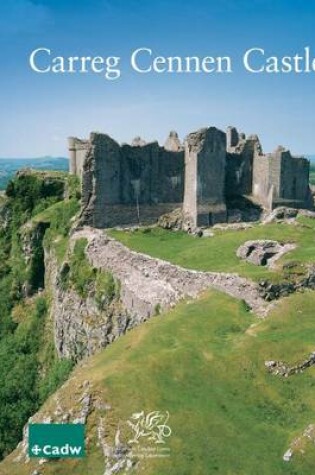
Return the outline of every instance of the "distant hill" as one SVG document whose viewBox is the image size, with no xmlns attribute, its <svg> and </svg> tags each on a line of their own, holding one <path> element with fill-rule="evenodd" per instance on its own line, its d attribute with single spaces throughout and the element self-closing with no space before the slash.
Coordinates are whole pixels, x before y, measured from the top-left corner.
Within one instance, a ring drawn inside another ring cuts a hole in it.
<svg viewBox="0 0 315 475">
<path fill-rule="evenodd" d="M 45 169 L 49 170 L 68 171 L 69 167 L 69 162 L 67 158 L 61 157 L 55 157 L 45 156 L 47 157 L 33 158 L 0 158 L 0 190 L 4 190 L 8 182 L 17 171 L 24 168 Z"/>
</svg>

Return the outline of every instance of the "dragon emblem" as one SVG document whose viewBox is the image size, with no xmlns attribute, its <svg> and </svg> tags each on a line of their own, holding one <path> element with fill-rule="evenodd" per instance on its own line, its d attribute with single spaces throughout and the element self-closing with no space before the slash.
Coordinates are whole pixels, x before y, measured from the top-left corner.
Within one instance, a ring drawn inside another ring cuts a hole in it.
<svg viewBox="0 0 315 475">
<path fill-rule="evenodd" d="M 139 438 L 149 438 L 147 439 L 153 441 L 157 444 L 164 444 L 165 440 L 163 439 L 170 437 L 171 433 L 172 433 L 171 429 L 167 424 L 169 417 L 169 412 L 152 411 L 147 414 L 143 411 L 136 413 L 132 414 L 130 420 L 126 422 L 132 429 L 134 432 L 134 437 L 127 442 L 130 443 L 139 443 Z"/>
</svg>

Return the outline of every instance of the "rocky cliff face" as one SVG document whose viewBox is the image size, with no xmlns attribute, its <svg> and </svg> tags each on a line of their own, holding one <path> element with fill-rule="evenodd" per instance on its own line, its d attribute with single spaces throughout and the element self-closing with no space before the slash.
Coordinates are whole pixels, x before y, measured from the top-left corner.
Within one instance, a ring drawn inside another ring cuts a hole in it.
<svg viewBox="0 0 315 475">
<path fill-rule="evenodd" d="M 58 265 L 54 252 L 46 250 L 45 255 L 46 281 L 46 286 L 50 289 L 52 297 L 51 313 L 51 317 L 54 323 L 54 327 L 55 347 L 60 357 L 72 358 L 76 361 L 93 354 L 98 350 L 106 346 L 127 330 L 129 314 L 123 307 L 118 296 L 111 301 L 108 305 L 100 306 L 96 297 L 95 286 L 91 287 L 86 298 L 81 297 L 73 288 L 65 288 L 63 282 L 64 276 L 67 271 L 69 264 L 65 261 L 62 266 Z"/>
<path fill-rule="evenodd" d="M 100 307 L 95 284 L 90 285 L 86 297 L 80 296 L 72 286 L 64 287 L 65 276 L 69 271 L 69 258 L 59 267 L 54 255 L 50 252 L 45 253 L 46 284 L 51 290 L 52 298 L 51 315 L 54 321 L 55 335 L 55 345 L 60 356 L 77 360 L 90 355 L 105 347 L 127 331 L 145 321 L 149 318 L 173 306 L 182 298 L 195 298 L 203 291 L 210 287 L 223 291 L 236 298 L 244 300 L 257 315 L 264 316 L 267 311 L 267 304 L 259 295 L 257 285 L 234 274 L 209 273 L 187 270 L 164 261 L 131 251 L 120 243 L 109 237 L 101 231 L 91 228 L 84 228 L 71 235 L 70 249 L 74 247 L 76 241 L 87 238 L 86 256 L 92 269 L 98 272 L 109 272 L 120 285 L 120 291 L 110 303 Z"/>
</svg>

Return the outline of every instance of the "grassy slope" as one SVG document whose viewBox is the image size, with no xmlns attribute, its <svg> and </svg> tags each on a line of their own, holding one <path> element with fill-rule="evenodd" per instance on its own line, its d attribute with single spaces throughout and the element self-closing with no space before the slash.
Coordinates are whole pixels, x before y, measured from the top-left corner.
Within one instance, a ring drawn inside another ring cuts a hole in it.
<svg viewBox="0 0 315 475">
<path fill-rule="evenodd" d="M 76 370 L 70 389 L 74 387 L 74 381 L 92 380 L 94 390 L 113 407 L 109 428 L 114 427 L 120 421 L 126 421 L 134 411 L 167 410 L 171 413 L 170 423 L 173 433 L 169 441 L 172 456 L 168 459 L 144 461 L 141 472 L 146 475 L 208 475 L 212 474 L 233 475 L 310 475 L 314 473 L 315 455 L 314 445 L 309 446 L 303 458 L 297 455 L 289 464 L 282 461 L 282 456 L 294 437 L 300 434 L 307 425 L 315 421 L 315 400 L 313 396 L 315 381 L 315 367 L 285 380 L 268 374 L 264 367 L 264 360 L 279 359 L 292 363 L 302 359 L 314 348 L 315 325 L 314 316 L 315 292 L 298 294 L 284 300 L 266 321 L 259 321 L 252 315 L 246 312 L 239 302 L 223 294 L 212 291 L 205 294 L 199 301 L 181 303 L 166 316 L 160 316 L 131 331 L 101 353 L 88 361 L 86 365 Z M 104 468 L 100 451 L 92 440 L 92 448 L 88 458 L 80 462 L 57 462 L 45 465 L 45 475 L 65 473 L 103 475 Z M 16 466 L 9 457 L 0 467 L 0 475 L 31 474 L 31 465 Z M 96 437 L 92 413 L 89 424 L 90 438 Z"/>
<path fill-rule="evenodd" d="M 295 242 L 299 245 L 297 249 L 287 254 L 281 261 L 282 263 L 291 260 L 297 260 L 303 262 L 308 262 L 314 259 L 315 251 L 315 220 L 303 217 L 299 219 L 306 227 L 283 224 L 258 225 L 247 230 L 229 231 L 215 231 L 215 236 L 207 238 L 196 238 L 181 232 L 172 232 L 157 228 L 152 228 L 151 232 L 135 231 L 123 231 L 111 230 L 111 235 L 134 250 L 158 257 L 188 268 L 206 271 L 235 272 L 253 279 L 270 278 L 277 279 L 277 273 L 269 271 L 265 268 L 250 264 L 237 258 L 236 253 L 237 248 L 247 240 L 264 239 L 272 239 L 289 242 Z"/>
<path fill-rule="evenodd" d="M 211 291 L 198 301 L 191 303 L 181 303 L 167 316 L 156 317 L 139 328 L 132 331 L 73 373 L 76 381 L 92 380 L 94 389 L 113 407 L 110 417 L 110 428 L 116 427 L 119 420 L 126 421 L 134 411 L 169 410 L 171 414 L 170 424 L 174 433 L 170 439 L 171 457 L 162 461 L 151 460 L 143 463 L 141 473 L 148 475 L 205 475 L 214 473 L 235 475 L 276 474 L 307 475 L 312 473 L 315 462 L 315 448 L 310 446 L 303 457 L 296 456 L 290 464 L 283 463 L 282 456 L 290 442 L 315 420 L 315 401 L 312 396 L 315 379 L 315 368 L 288 379 L 282 379 L 271 376 L 265 371 L 264 360 L 279 359 L 293 363 L 302 359 L 314 348 L 315 323 L 314 316 L 315 293 L 307 292 L 284 299 L 268 320 L 258 322 L 254 316 L 247 313 L 240 303 L 222 294 Z M 284 259 L 296 259 L 305 262 L 313 260 L 315 248 L 314 220 L 303 218 L 300 222 L 307 227 L 283 225 L 257 226 L 250 230 L 217 232 L 214 238 L 197 239 L 182 233 L 171 233 L 157 228 L 149 232 L 111 232 L 131 248 L 192 268 L 219 271 L 234 271 L 257 279 L 278 274 L 240 261 L 235 257 L 235 251 L 240 244 L 249 239 L 265 238 L 296 241 L 300 246 Z M 54 475 L 65 473 L 103 475 L 104 463 L 95 439 L 96 428 L 92 413 L 89 419 L 88 428 L 91 440 L 89 457 L 81 462 L 56 462 L 45 466 L 43 474 Z M 31 473 L 30 465 L 22 466 L 14 464 L 10 456 L 0 467 L 0 475 L 25 475 Z M 40 218 L 49 220 L 51 211 L 44 211 Z M 53 244 L 58 233 L 53 232 L 49 239 Z M 51 208 L 59 211 L 59 204 Z M 48 400 L 46 408 L 52 403 Z"/>
</svg>

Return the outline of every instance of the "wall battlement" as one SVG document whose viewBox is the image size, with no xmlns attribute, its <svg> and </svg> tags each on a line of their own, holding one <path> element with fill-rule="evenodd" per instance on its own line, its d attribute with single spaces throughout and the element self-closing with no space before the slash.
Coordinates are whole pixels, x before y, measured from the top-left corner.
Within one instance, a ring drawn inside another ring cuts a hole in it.
<svg viewBox="0 0 315 475">
<path fill-rule="evenodd" d="M 281 147 L 271 154 L 264 154 L 257 135 L 246 136 L 233 127 L 229 127 L 226 133 L 214 127 L 208 127 L 189 134 L 181 144 L 176 131 L 171 131 L 163 147 L 156 142 L 147 143 L 137 136 L 131 144 L 120 145 L 108 135 L 94 132 L 90 134 L 89 140 L 83 140 L 73 137 L 68 138 L 70 161 L 70 173 L 80 176 L 82 180 L 82 194 L 81 223 L 100 228 L 154 223 L 160 215 L 181 208 L 186 219 L 192 227 L 207 226 L 227 220 L 227 205 L 231 199 L 242 196 L 251 197 L 267 209 L 286 203 L 299 208 L 308 208 L 312 206 L 309 185 L 309 161 L 302 157 L 293 157 L 288 150 Z"/>
</svg>

